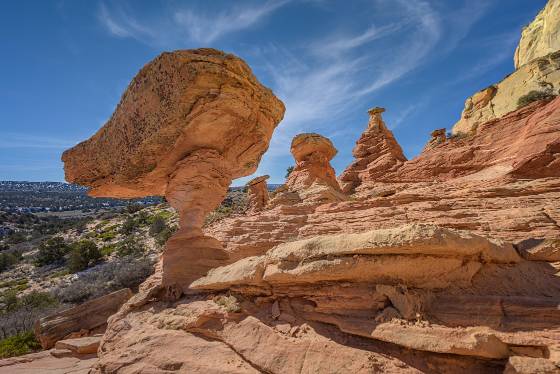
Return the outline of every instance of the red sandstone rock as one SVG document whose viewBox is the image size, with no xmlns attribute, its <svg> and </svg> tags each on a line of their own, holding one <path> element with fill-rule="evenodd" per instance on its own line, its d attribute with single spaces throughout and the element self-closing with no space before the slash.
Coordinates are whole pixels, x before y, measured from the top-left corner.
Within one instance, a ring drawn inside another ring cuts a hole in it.
<svg viewBox="0 0 560 374">
<path fill-rule="evenodd" d="M 374 108 L 369 111 L 370 116 L 368 127 L 357 142 L 353 150 L 353 154 L 356 159 L 351 165 L 346 168 L 339 178 L 345 193 L 353 193 L 357 187 L 364 183 L 380 181 L 384 179 L 385 175 L 399 168 L 406 159 L 400 146 L 395 139 L 392 133 L 386 126 L 380 115 L 386 110 L 382 108 Z"/>
<path fill-rule="evenodd" d="M 472 178 L 491 179 L 501 176 L 508 175 L 521 179 L 531 178 L 560 177 L 560 98 L 549 103 L 543 102 L 535 103 L 511 113 L 500 119 L 480 125 L 476 133 L 466 136 L 453 138 L 427 149 L 417 157 L 405 163 L 389 178 L 395 181 L 430 181 L 434 179 L 449 179 L 476 173 Z"/>
<path fill-rule="evenodd" d="M 310 187 L 315 183 L 328 186 L 336 190 L 340 190 L 334 170 L 330 164 L 330 160 L 336 155 L 337 151 L 330 140 L 318 134 L 299 134 L 292 140 L 291 151 L 296 163 L 286 182 L 286 186 L 293 191 L 299 191 Z"/>
<path fill-rule="evenodd" d="M 336 178 L 334 170 L 330 164 L 330 160 L 336 155 L 337 151 L 330 140 L 318 134 L 308 133 L 298 135 L 292 140 L 291 151 L 297 164 L 289 175 L 285 185 L 279 188 L 274 192 L 274 196 L 269 205 L 269 208 L 277 206 L 288 206 L 301 202 L 305 204 L 313 204 L 340 201 L 347 199 L 341 191 L 340 187 Z"/>
<path fill-rule="evenodd" d="M 260 176 L 253 179 L 246 183 L 248 191 L 248 212 L 251 213 L 257 212 L 263 210 L 266 206 L 268 202 L 269 198 L 269 194 L 266 181 L 270 177 L 267 175 L 263 176 Z"/>
<path fill-rule="evenodd" d="M 180 228 L 166 246 L 163 258 L 163 285 L 184 291 L 192 281 L 227 257 L 216 240 L 203 236 L 201 229 L 207 214 L 219 205 L 225 196 L 232 179 L 248 175 L 255 171 L 262 155 L 268 147 L 272 133 L 284 115 L 284 106 L 270 91 L 259 83 L 245 63 L 235 56 L 211 49 L 201 49 L 163 53 L 144 67 L 132 81 L 111 118 L 93 137 L 63 153 L 67 180 L 92 187 L 91 194 L 97 196 L 130 197 L 163 194 L 180 215 Z"/>
<path fill-rule="evenodd" d="M 80 333 L 80 336 L 90 335 L 90 331 L 96 332 L 100 332 L 104 331 L 108 318 L 115 313 L 132 295 L 131 289 L 126 288 L 83 303 L 75 307 L 64 310 L 53 315 L 42 318 L 36 322 L 34 329 L 36 338 L 45 350 L 53 347 L 57 341 L 64 339 L 74 333 Z"/>
</svg>

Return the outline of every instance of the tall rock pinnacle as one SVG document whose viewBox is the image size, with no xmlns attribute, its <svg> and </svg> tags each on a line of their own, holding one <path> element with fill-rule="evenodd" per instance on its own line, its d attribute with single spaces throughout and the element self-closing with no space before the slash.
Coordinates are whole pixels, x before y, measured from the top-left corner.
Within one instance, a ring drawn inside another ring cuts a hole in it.
<svg viewBox="0 0 560 374">
<path fill-rule="evenodd" d="M 339 178 L 344 193 L 353 193 L 357 187 L 365 183 L 375 182 L 383 179 L 383 176 L 398 169 L 406 160 L 401 147 L 397 142 L 392 133 L 387 127 L 382 118 L 382 113 L 386 110 L 383 108 L 375 107 L 368 111 L 370 116 L 368 126 L 357 142 L 353 150 L 355 161 L 345 169 Z"/>
</svg>

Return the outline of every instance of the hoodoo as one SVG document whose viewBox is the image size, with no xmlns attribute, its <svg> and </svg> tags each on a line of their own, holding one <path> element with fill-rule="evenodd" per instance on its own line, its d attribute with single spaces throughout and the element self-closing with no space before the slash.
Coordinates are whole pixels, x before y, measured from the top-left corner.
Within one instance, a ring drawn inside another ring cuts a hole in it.
<svg viewBox="0 0 560 374">
<path fill-rule="evenodd" d="M 220 242 L 201 233 L 206 215 L 219 205 L 225 196 L 232 179 L 248 175 L 256 170 L 261 157 L 268 147 L 273 131 L 283 117 L 284 107 L 271 91 L 259 83 L 245 63 L 235 56 L 211 49 L 200 49 L 163 53 L 143 68 L 131 82 L 110 120 L 94 136 L 63 153 L 67 181 L 92 187 L 91 194 L 95 196 L 132 197 L 163 194 L 180 215 L 180 229 L 167 243 L 163 257 L 163 285 L 185 291 L 190 283 L 227 258 Z"/>
<path fill-rule="evenodd" d="M 354 162 L 346 168 L 339 178 L 344 192 L 348 193 L 352 193 L 360 186 L 382 180 L 388 174 L 397 170 L 406 159 L 400 146 L 395 139 L 393 134 L 387 127 L 382 118 L 382 114 L 386 110 L 383 108 L 375 107 L 368 111 L 370 117 L 368 126 L 357 142 L 355 147 L 352 152 L 355 158 Z"/>
<path fill-rule="evenodd" d="M 267 204 L 269 199 L 269 195 L 266 181 L 269 177 L 269 175 L 265 175 L 254 178 L 248 182 L 246 184 L 248 196 L 248 212 L 252 213 L 260 211 L 265 208 Z"/>
</svg>

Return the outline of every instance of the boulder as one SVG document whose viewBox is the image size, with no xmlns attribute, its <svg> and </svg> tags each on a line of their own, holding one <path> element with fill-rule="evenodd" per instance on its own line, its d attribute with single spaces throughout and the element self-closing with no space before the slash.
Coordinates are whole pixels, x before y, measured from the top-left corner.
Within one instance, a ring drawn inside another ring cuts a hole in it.
<svg viewBox="0 0 560 374">
<path fill-rule="evenodd" d="M 44 349 L 49 349 L 55 346 L 58 341 L 64 339 L 73 333 L 81 332 L 81 336 L 87 331 L 99 332 L 104 330 L 109 317 L 117 312 L 122 305 L 132 296 L 131 290 L 126 288 L 83 303 L 77 306 L 40 319 L 36 323 L 34 327 L 35 336 L 39 341 Z"/>
<path fill-rule="evenodd" d="M 95 354 L 99 346 L 101 339 L 101 335 L 96 335 L 98 336 L 93 336 L 77 338 L 60 340 L 56 342 L 55 347 L 58 350 L 67 350 L 76 355 Z"/>
<path fill-rule="evenodd" d="M 216 240 L 203 235 L 202 228 L 206 215 L 218 206 L 225 196 L 232 179 L 248 175 L 256 170 L 261 157 L 268 147 L 273 131 L 283 117 L 284 106 L 269 89 L 260 84 L 247 65 L 241 59 L 214 49 L 197 49 L 163 53 L 141 69 L 131 82 L 110 120 L 91 138 L 66 151 L 63 156 L 67 181 L 92 187 L 90 194 L 94 196 L 125 197 L 137 197 L 149 195 L 163 195 L 180 215 L 180 228 L 166 245 L 163 257 L 163 285 L 169 289 L 186 292 L 190 282 L 227 257 Z"/>
<path fill-rule="evenodd" d="M 516 247 L 523 258 L 532 261 L 536 261 L 555 262 L 560 261 L 560 239 L 527 239 L 517 244 Z"/>
<path fill-rule="evenodd" d="M 387 127 L 382 118 L 382 114 L 386 109 L 377 107 L 368 111 L 370 116 L 368 126 L 357 142 L 352 152 L 355 159 L 343 172 L 339 178 L 341 182 L 344 193 L 353 193 L 360 186 L 382 181 L 387 174 L 398 169 L 406 159 L 400 146 L 397 142 L 392 133 Z"/>
<path fill-rule="evenodd" d="M 269 198 L 269 194 L 266 181 L 269 177 L 269 175 L 265 175 L 254 178 L 246 183 L 248 198 L 248 213 L 254 213 L 263 210 L 266 206 L 268 202 Z"/>
</svg>

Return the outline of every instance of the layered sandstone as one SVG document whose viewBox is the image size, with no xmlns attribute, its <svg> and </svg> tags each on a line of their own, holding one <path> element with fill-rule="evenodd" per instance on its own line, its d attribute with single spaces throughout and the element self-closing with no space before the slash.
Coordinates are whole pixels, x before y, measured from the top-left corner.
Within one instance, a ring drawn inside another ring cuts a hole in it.
<svg viewBox="0 0 560 374">
<path fill-rule="evenodd" d="M 372 109 L 368 112 L 370 116 L 368 126 L 357 142 L 355 147 L 352 152 L 355 158 L 354 162 L 346 168 L 339 178 L 341 182 L 344 193 L 353 193 L 361 185 L 383 180 L 388 173 L 396 171 L 406 159 L 400 146 L 397 142 L 392 133 L 387 127 L 382 118 L 382 114 L 386 109 L 377 107 Z"/>
<path fill-rule="evenodd" d="M 144 67 L 131 82 L 110 120 L 90 139 L 65 152 L 62 156 L 67 180 L 92 187 L 90 194 L 97 196 L 130 197 L 153 195 L 164 195 L 180 216 L 180 229 L 167 243 L 163 259 L 163 282 L 170 297 L 187 290 L 189 283 L 228 258 L 217 240 L 204 236 L 201 229 L 207 214 L 218 206 L 225 196 L 232 179 L 248 175 L 255 171 L 262 155 L 268 147 L 272 133 L 284 115 L 284 106 L 270 90 L 260 84 L 245 63 L 235 56 L 211 49 L 200 49 L 163 53 Z"/>
<path fill-rule="evenodd" d="M 550 102 L 539 102 L 530 104 L 499 119 L 480 124 L 476 133 L 466 136 L 459 136 L 448 139 L 441 138 L 432 141 L 419 156 L 403 164 L 401 168 L 389 178 L 395 181 L 430 181 L 434 179 L 449 179 L 466 176 L 472 179 L 491 179 L 502 176 L 508 176 L 520 179 L 552 177 L 560 177 L 560 97 Z"/>
<path fill-rule="evenodd" d="M 248 212 L 251 213 L 259 212 L 265 208 L 268 202 L 269 198 L 269 194 L 267 185 L 266 181 L 269 177 L 269 175 L 265 175 L 254 178 L 246 183 L 248 199 Z"/>
<path fill-rule="evenodd" d="M 467 134 L 477 132 L 477 127 L 486 122 L 503 116 L 519 108 L 526 99 L 527 95 L 540 95 L 544 97 L 552 97 L 560 94 L 560 0 L 549 0 L 545 8 L 536 16 L 535 20 L 524 29 L 514 57 L 516 70 L 500 82 L 478 92 L 466 100 L 464 109 L 458 122 L 454 125 L 452 130 L 453 134 Z"/>
<path fill-rule="evenodd" d="M 104 331 L 109 317 L 118 311 L 121 306 L 132 296 L 131 290 L 127 288 L 103 296 L 86 302 L 75 307 L 67 309 L 50 316 L 38 320 L 34 328 L 35 336 L 44 349 L 49 349 L 55 346 L 57 342 L 73 335 L 78 336 L 87 336 Z"/>
<path fill-rule="evenodd" d="M 336 177 L 335 172 L 329 161 L 337 154 L 337 150 L 329 139 L 318 134 L 312 133 L 305 133 L 297 135 L 293 138 L 290 149 L 296 163 L 295 166 L 289 175 L 284 186 L 276 191 L 274 198 L 271 202 L 271 206 L 285 205 L 286 203 L 291 206 L 294 201 L 302 201 L 310 203 L 342 201 L 346 198 L 342 193 Z"/>
<path fill-rule="evenodd" d="M 281 373 L 319 372 L 323 373 L 370 372 L 497 373 L 504 369 L 507 362 L 518 367 L 531 364 L 549 368 L 557 363 L 560 316 L 557 306 L 560 295 L 560 286 L 555 265 L 523 260 L 510 243 L 484 238 L 467 232 L 444 229 L 431 225 L 406 225 L 401 227 L 352 235 L 323 236 L 281 244 L 259 257 L 250 257 L 214 270 L 192 284 L 207 295 L 186 297 L 172 304 L 156 301 L 114 316 L 100 348 L 99 372 L 119 372 L 128 370 L 158 372 L 170 367 L 194 372 Z"/>
<path fill-rule="evenodd" d="M 468 128 L 469 136 L 446 136 L 443 130 L 436 131 L 420 156 L 407 162 L 393 136 L 382 121 L 380 107 L 370 111 L 370 125 L 355 148 L 356 161 L 340 178 L 351 197 L 341 192 L 329 162 L 337 151 L 329 140 L 317 134 L 304 134 L 293 139 L 291 151 L 297 163 L 293 172 L 264 208 L 224 219 L 205 228 L 206 235 L 191 235 L 201 228 L 197 218 L 204 209 L 184 210 L 189 229 L 171 239 L 156 272 L 110 321 L 99 348 L 98 372 L 300 373 L 305 372 L 336 373 L 476 373 L 555 372 L 560 366 L 560 264 L 557 260 L 560 227 L 560 176 L 559 172 L 560 100 L 533 103 L 513 111 L 491 112 L 485 121 L 486 110 L 499 106 L 498 96 L 508 105 L 503 82 L 472 99 L 471 117 L 481 121 Z M 205 188 L 217 195 L 227 176 L 228 163 L 218 150 L 193 150 L 195 157 L 177 171 L 177 182 L 171 183 L 176 206 Z M 167 287 L 168 294 L 159 292 L 162 282 L 166 287 L 170 261 L 177 263 L 173 279 L 188 277 L 190 289 Z M 208 170 L 206 163 L 214 165 L 208 180 L 194 178 Z M 180 259 L 169 255 L 169 248 L 188 248 L 181 253 Z M 541 58 L 522 66 L 517 72 L 537 66 Z M 512 85 L 531 85 L 518 76 Z"/>
<path fill-rule="evenodd" d="M 545 7 L 541 10 L 532 22 L 523 29 L 519 44 L 515 52 L 514 61 L 516 69 L 538 58 L 560 50 L 560 0 L 549 0 Z"/>
</svg>

